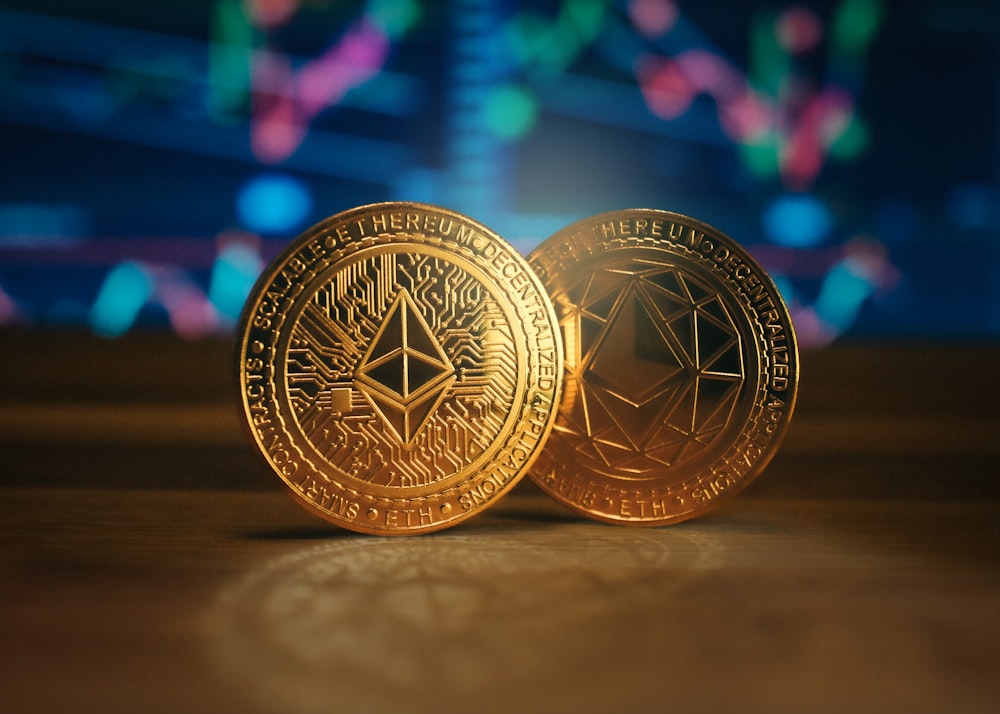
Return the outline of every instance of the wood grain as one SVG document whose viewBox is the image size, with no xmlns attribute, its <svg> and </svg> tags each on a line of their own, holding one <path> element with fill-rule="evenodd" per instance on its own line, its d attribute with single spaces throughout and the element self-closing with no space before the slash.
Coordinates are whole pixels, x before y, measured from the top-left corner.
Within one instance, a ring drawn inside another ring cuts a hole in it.
<svg viewBox="0 0 1000 714">
<path fill-rule="evenodd" d="M 0 697 L 9 712 L 292 712 L 373 711 L 994 712 L 1000 704 L 1000 529 L 997 346 L 847 345 L 804 356 L 799 410 L 781 453 L 752 488 L 703 519 L 660 529 L 633 529 L 580 521 L 525 482 L 495 508 L 457 528 L 420 538 L 387 539 L 350 535 L 309 516 L 284 494 L 247 447 L 233 414 L 226 343 L 174 343 L 151 335 L 120 342 L 6 334 L 0 337 L 0 449 L 4 455 L 0 508 Z"/>
</svg>

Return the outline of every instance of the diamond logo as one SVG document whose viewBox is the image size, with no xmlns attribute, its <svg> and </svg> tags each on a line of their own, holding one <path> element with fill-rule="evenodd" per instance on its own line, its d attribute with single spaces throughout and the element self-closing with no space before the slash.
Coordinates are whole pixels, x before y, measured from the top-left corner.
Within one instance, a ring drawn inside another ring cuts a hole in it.
<svg viewBox="0 0 1000 714">
<path fill-rule="evenodd" d="M 684 368 L 658 326 L 656 318 L 643 303 L 637 290 L 630 286 L 619 296 L 614 313 L 599 339 L 589 367 L 589 375 L 602 381 L 621 398 L 639 406 L 652 394 L 661 391 L 659 387 Z"/>
<path fill-rule="evenodd" d="M 567 391 L 574 394 L 564 430 L 586 437 L 579 450 L 607 466 L 637 472 L 675 464 L 705 449 L 727 426 L 744 378 L 739 336 L 718 295 L 700 286 L 694 278 L 674 269 L 607 274 L 605 283 L 617 277 L 617 284 L 598 286 L 592 277 L 574 310 L 567 310 L 571 333 L 579 335 L 577 368 L 567 375 Z"/>
<path fill-rule="evenodd" d="M 356 370 L 355 384 L 383 420 L 406 445 L 412 443 L 439 405 L 455 379 L 455 370 L 407 291 L 402 289 L 387 312 L 380 328 Z"/>
</svg>

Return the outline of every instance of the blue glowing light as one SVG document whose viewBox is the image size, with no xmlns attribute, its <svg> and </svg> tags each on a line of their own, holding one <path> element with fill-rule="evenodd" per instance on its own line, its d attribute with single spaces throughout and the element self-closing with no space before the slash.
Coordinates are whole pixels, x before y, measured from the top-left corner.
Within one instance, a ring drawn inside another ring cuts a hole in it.
<svg viewBox="0 0 1000 714">
<path fill-rule="evenodd" d="M 994 187 L 982 184 L 967 184 L 959 185 L 953 188 L 948 198 L 948 207 L 953 221 L 961 227 L 971 229 L 988 227 L 995 219 L 995 199 L 996 191 Z"/>
<path fill-rule="evenodd" d="M 765 212 L 763 218 L 765 231 L 771 240 L 780 245 L 796 248 L 812 247 L 822 242 L 829 234 L 833 227 L 833 219 L 827 206 L 812 194 L 787 194 L 777 198 Z"/>
<path fill-rule="evenodd" d="M 262 261 L 254 247 L 238 243 L 234 243 L 222 249 L 213 267 L 208 294 L 208 298 L 222 317 L 232 323 L 238 318 L 243 305 L 254 283 L 262 268 Z"/>
<path fill-rule="evenodd" d="M 253 178 L 242 188 L 238 196 L 237 203 L 240 218 L 246 227 L 256 232 L 267 234 L 286 234 L 301 226 L 309 216 L 312 210 L 312 197 L 308 188 L 304 182 L 290 175 L 273 173 L 266 173 Z"/>
<path fill-rule="evenodd" d="M 125 333 L 135 322 L 140 311 L 152 295 L 154 283 L 146 270 L 136 262 L 126 262 L 118 265 L 109 272 L 90 311 L 90 322 L 93 330 L 98 334 L 105 337 L 117 337 Z"/>
<path fill-rule="evenodd" d="M 782 274 L 773 274 L 772 278 L 785 303 L 790 305 L 796 301 L 797 294 L 791 279 L 787 276 Z"/>
<path fill-rule="evenodd" d="M 850 268 L 845 261 L 834 266 L 825 278 L 814 306 L 817 313 L 827 324 L 842 332 L 854 322 L 861 307 L 872 291 L 872 286 L 869 280 Z"/>
</svg>

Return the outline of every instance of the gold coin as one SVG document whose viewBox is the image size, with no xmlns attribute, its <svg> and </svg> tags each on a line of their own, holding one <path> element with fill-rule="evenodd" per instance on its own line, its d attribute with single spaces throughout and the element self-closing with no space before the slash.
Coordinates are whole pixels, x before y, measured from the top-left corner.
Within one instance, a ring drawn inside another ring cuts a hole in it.
<svg viewBox="0 0 1000 714">
<path fill-rule="evenodd" d="M 238 333 L 237 353 L 241 414 L 254 444 L 297 501 L 314 513 L 348 529 L 374 534 L 406 534 L 434 531 L 459 523 L 491 504 L 515 485 L 540 451 L 555 419 L 562 380 L 562 349 L 550 300 L 526 261 L 502 238 L 464 215 L 433 206 L 413 203 L 389 203 L 364 206 L 331 217 L 303 233 L 264 271 L 248 299 Z"/>
<path fill-rule="evenodd" d="M 601 214 L 576 222 L 548 238 L 528 258 L 553 300 L 565 345 L 565 386 L 554 431 L 529 474 L 542 489 L 577 511 L 598 520 L 635 525 L 662 525 L 699 516 L 749 484 L 772 458 L 786 430 L 794 408 L 798 375 L 797 345 L 788 310 L 770 277 L 744 249 L 714 228 L 685 216 L 660 210 L 634 209 Z"/>
</svg>

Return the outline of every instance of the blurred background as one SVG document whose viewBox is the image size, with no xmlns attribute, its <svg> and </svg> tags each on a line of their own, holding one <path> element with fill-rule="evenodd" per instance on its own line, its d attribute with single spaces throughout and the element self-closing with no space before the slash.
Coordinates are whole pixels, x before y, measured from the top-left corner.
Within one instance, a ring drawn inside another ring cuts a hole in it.
<svg viewBox="0 0 1000 714">
<path fill-rule="evenodd" d="M 262 266 L 302 229 L 332 213 L 379 200 L 434 202 L 469 214 L 511 239 L 523 253 L 566 223 L 602 210 L 642 206 L 679 211 L 711 223 L 747 247 L 774 276 L 791 307 L 802 346 L 815 349 L 843 337 L 995 340 L 1000 333 L 1000 17 L 988 0 L 865 0 L 744 2 L 717 0 L 172 0 L 160 3 L 6 0 L 0 4 L 0 330 L 87 331 L 110 338 L 148 330 L 196 340 L 230 334 L 246 296 Z"/>
</svg>

